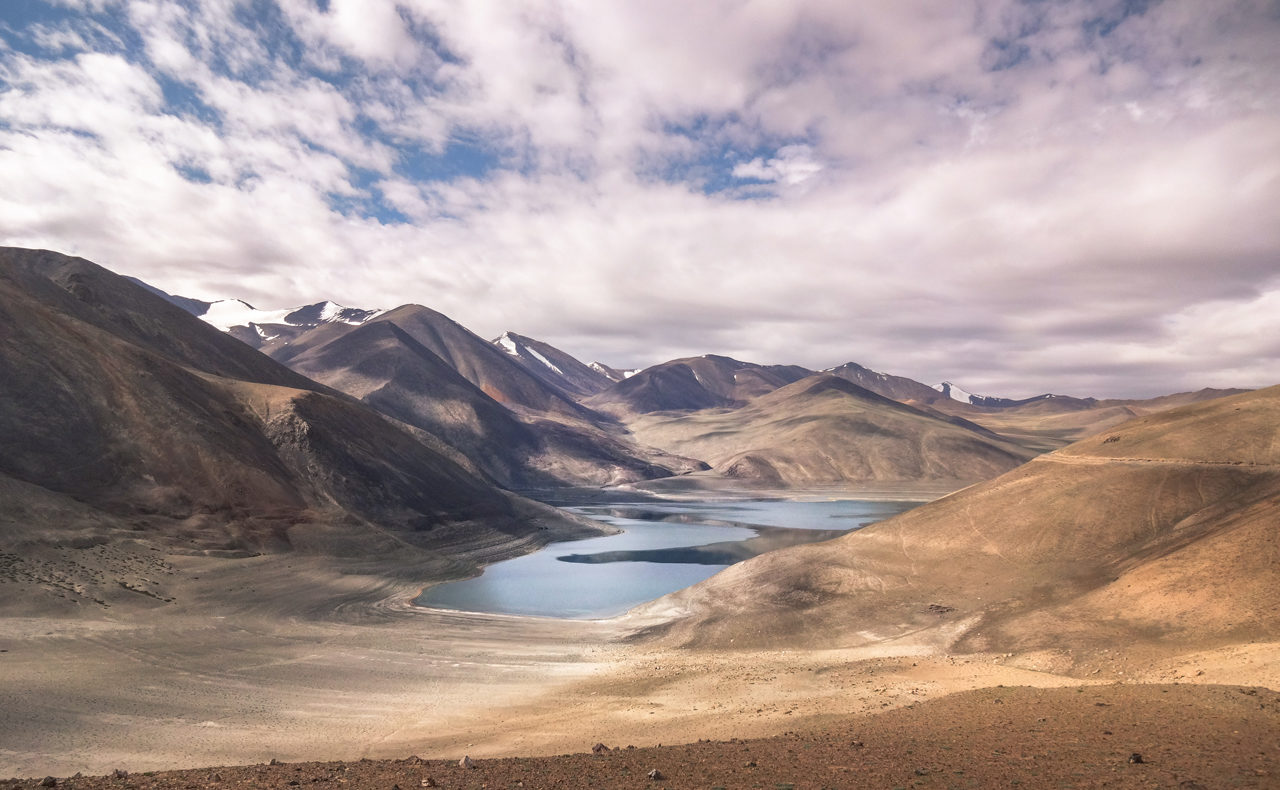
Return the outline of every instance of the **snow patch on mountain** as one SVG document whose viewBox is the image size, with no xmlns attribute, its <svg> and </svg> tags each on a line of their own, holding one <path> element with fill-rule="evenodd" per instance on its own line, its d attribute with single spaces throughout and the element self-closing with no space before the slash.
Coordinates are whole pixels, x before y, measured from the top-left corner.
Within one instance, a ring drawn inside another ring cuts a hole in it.
<svg viewBox="0 0 1280 790">
<path fill-rule="evenodd" d="M 226 299 L 210 303 L 208 309 L 198 316 L 211 325 L 225 332 L 236 326 L 282 325 L 304 327 L 314 326 L 323 323 L 334 323 L 361 324 L 386 311 L 348 308 L 331 301 L 326 301 L 306 306 L 276 310 L 260 310 L 240 299 Z M 265 335 L 259 329 L 259 335 L 266 339 Z"/>
<path fill-rule="evenodd" d="M 563 371 L 544 356 L 531 347 L 525 347 L 525 350 L 544 365 L 559 375 L 564 375 Z"/>
<path fill-rule="evenodd" d="M 285 318 L 295 309 L 273 310 L 260 310 L 239 299 L 227 299 L 212 302 L 206 312 L 199 317 L 224 332 L 235 326 L 248 326 L 252 324 L 278 324 L 285 323 Z"/>
<path fill-rule="evenodd" d="M 511 336 L 509 332 L 505 332 L 496 342 L 509 354 L 518 357 L 520 356 L 520 347 Z"/>
<path fill-rule="evenodd" d="M 962 389 L 951 382 L 945 381 L 940 384 L 933 385 L 933 388 L 954 400 L 962 403 L 973 404 L 978 400 L 982 400 L 983 396 L 976 396 Z"/>
</svg>

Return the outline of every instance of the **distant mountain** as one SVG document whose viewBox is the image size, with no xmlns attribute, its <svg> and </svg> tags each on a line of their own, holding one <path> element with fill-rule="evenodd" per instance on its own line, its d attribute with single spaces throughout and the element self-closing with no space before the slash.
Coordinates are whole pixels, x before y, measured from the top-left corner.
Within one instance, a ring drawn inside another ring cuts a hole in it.
<svg viewBox="0 0 1280 790">
<path fill-rule="evenodd" d="M 405 305 L 380 315 L 372 320 L 393 322 L 425 347 L 433 352 L 486 394 L 509 408 L 590 421 L 597 417 L 561 389 L 536 376 L 521 362 L 441 313 L 419 305 Z M 266 350 L 275 355 L 273 347 Z"/>
<path fill-rule="evenodd" d="M 619 369 L 611 367 L 599 362 L 590 362 L 589 367 L 603 375 L 611 381 L 616 382 L 632 376 L 639 372 L 641 369 Z"/>
<path fill-rule="evenodd" d="M 585 364 L 551 345 L 509 331 L 489 344 L 444 315 L 420 306 L 407 305 L 393 311 L 395 323 L 420 345 L 489 397 L 516 413 L 527 426 L 537 420 L 553 422 L 542 427 L 577 449 L 572 455 L 580 459 L 595 455 L 585 450 L 593 442 L 609 448 L 600 459 L 557 472 L 576 482 L 646 478 L 662 469 L 689 470 L 689 459 L 666 457 L 635 446 L 614 422 L 657 412 L 740 408 L 755 398 L 812 374 L 800 366 L 762 366 L 713 355 L 674 360 L 639 371 L 620 370 L 598 363 Z M 988 440 L 1010 441 L 1033 451 L 1049 451 L 1135 416 L 1187 401 L 1180 395 L 1140 401 L 1082 398 L 1050 394 L 1018 399 L 972 394 L 950 381 L 932 386 L 850 362 L 824 371 L 880 395 L 911 406 L 962 429 L 987 433 Z M 168 295 L 141 282 L 144 287 L 287 364 L 312 349 L 327 345 L 358 326 L 386 318 L 386 312 L 346 308 L 329 301 L 280 311 L 260 311 L 237 299 L 206 302 Z M 502 484 L 522 486 L 566 458 L 537 440 L 520 441 L 504 427 L 446 426 L 448 409 L 434 408 L 435 418 L 425 419 L 420 407 L 412 420 L 400 409 L 395 416 L 457 446 L 464 455 Z M 345 392 L 366 391 L 336 367 L 324 368 L 313 355 L 307 362 L 308 374 L 327 381 L 343 380 Z M 492 438 L 505 437 L 511 458 L 470 443 L 462 437 L 486 433 Z M 1233 392 L 1204 390 L 1197 398 L 1216 397 Z M 532 457 L 542 458 L 537 472 L 528 467 Z M 382 410 L 390 409 L 387 393 L 382 393 Z M 480 405 L 478 413 L 498 414 Z M 617 474 L 604 470 L 617 465 Z"/>
<path fill-rule="evenodd" d="M 740 564 L 699 585 L 652 603 L 652 611 L 682 615 L 676 624 L 658 629 L 670 642 L 711 646 L 849 647 L 901 637 L 943 652 L 1003 652 L 1055 659 L 1059 671 L 1084 675 L 1118 645 L 1146 659 L 1236 644 L 1280 639 L 1280 566 L 1272 549 L 1280 516 L 1280 444 L 1274 440 L 1280 420 L 1280 386 L 1191 404 L 1126 421 L 1099 435 L 1038 458 L 999 477 L 833 541 L 771 553 Z"/>
<path fill-rule="evenodd" d="M 944 393 L 912 379 L 871 370 L 853 362 L 849 362 L 823 372 L 842 378 L 885 397 L 904 403 L 915 405 L 930 404 L 946 397 Z"/>
<path fill-rule="evenodd" d="M 261 311 L 236 298 L 209 303 L 172 296 L 142 283 L 144 287 L 316 381 L 326 383 L 421 431 L 420 438 L 465 466 L 508 488 L 520 488 L 629 482 L 697 470 L 700 463 L 634 445 L 611 420 L 576 403 L 575 396 L 610 385 L 608 378 L 550 345 L 511 333 L 490 344 L 439 312 L 409 304 L 388 312 L 347 308 L 330 301 L 285 310 Z"/>
<path fill-rule="evenodd" d="M 264 312 L 238 299 L 227 299 L 209 303 L 207 310 L 197 315 L 210 324 L 255 348 L 261 348 L 270 342 L 287 343 L 303 333 L 323 324 L 360 325 L 382 311 L 343 307 L 329 300 L 300 307 Z"/>
<path fill-rule="evenodd" d="M 609 387 L 616 379 L 609 375 L 606 368 L 584 364 L 572 356 L 549 344 L 507 331 L 492 343 L 520 362 L 531 373 L 549 385 L 560 388 L 574 396 L 583 397 L 595 394 Z"/>
<path fill-rule="evenodd" d="M 344 392 L 409 425 L 424 431 L 455 453 L 455 457 L 505 487 L 525 489 L 575 485 L 605 485 L 662 477 L 698 468 L 698 464 L 641 449 L 586 419 L 573 419 L 561 413 L 556 420 L 527 408 L 517 413 L 504 406 L 464 376 L 453 365 L 417 339 L 424 335 L 421 311 L 395 309 L 384 318 L 357 327 L 325 329 L 301 337 L 289 350 L 299 352 L 287 359 L 293 370 Z M 493 377 L 505 375 L 495 364 L 483 359 L 468 369 L 483 370 L 492 389 Z M 508 377 L 501 391 L 514 392 L 529 382 Z M 464 344 L 456 341 L 451 348 L 454 362 L 467 352 Z M 417 337 L 401 325 L 402 320 L 417 328 Z M 502 361 L 525 375 L 520 363 Z M 450 348 L 449 344 L 437 339 L 436 348 Z M 484 354 L 494 349 L 485 345 Z"/>
<path fill-rule="evenodd" d="M 1087 409 L 1098 403 L 1095 398 L 1079 398 L 1048 393 L 1024 399 L 1013 399 L 971 394 L 951 382 L 945 381 L 933 387 L 946 398 L 960 403 L 994 409 L 1016 408 L 1033 404 L 1044 404 L 1050 411 L 1065 411 Z"/>
<path fill-rule="evenodd" d="M 308 553 L 351 558 L 378 553 L 438 563 L 451 556 L 457 569 L 471 568 L 478 551 L 499 552 L 590 531 L 557 512 L 495 488 L 410 432 L 367 406 L 288 369 L 148 291 L 90 262 L 50 252 L 3 248 L 0 259 L 0 421 L 0 521 L 6 524 L 3 541 L 80 541 L 87 545 L 123 540 L 152 540 L 182 551 L 279 551 L 304 548 Z"/>
<path fill-rule="evenodd" d="M 691 411 L 710 408 L 733 408 L 743 405 L 750 399 L 811 375 L 812 371 L 796 366 L 753 364 L 718 355 L 705 355 L 671 361 L 648 368 L 615 383 L 612 387 L 583 401 L 593 408 L 620 416 L 624 416 L 663 411 Z"/>
<path fill-rule="evenodd" d="M 913 480 L 954 481 L 957 486 L 989 478 L 1017 466 L 1035 454 L 976 426 L 969 428 L 884 397 L 831 374 L 817 374 L 756 398 L 745 406 L 731 410 L 715 408 L 678 416 L 655 413 L 635 418 L 629 425 L 640 441 L 676 453 L 702 459 L 724 477 L 751 481 L 763 488 Z"/>
<path fill-rule="evenodd" d="M 260 348 L 268 342 L 283 338 L 286 342 L 321 324 L 334 323 L 358 325 L 363 323 L 383 311 L 344 307 L 329 300 L 298 307 L 275 310 L 260 310 L 240 299 L 227 299 L 207 301 L 169 294 L 137 278 L 123 278 L 255 348 Z"/>
</svg>

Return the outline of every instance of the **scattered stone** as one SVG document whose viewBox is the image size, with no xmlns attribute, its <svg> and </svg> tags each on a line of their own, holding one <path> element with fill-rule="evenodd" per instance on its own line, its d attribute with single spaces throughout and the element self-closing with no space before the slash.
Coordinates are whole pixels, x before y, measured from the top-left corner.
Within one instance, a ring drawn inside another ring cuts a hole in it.
<svg viewBox="0 0 1280 790">
<path fill-rule="evenodd" d="M 647 775 L 650 780 L 659 781 L 665 779 L 665 775 L 661 773 L 658 769 L 652 769 Z"/>
<path fill-rule="evenodd" d="M 40 783 L 40 787 L 54 787 L 57 785 L 57 781 L 54 777 L 50 776 L 46 776 Z"/>
<path fill-rule="evenodd" d="M 757 763 L 753 759 L 753 761 L 746 762 L 745 767 L 749 768 L 753 768 L 757 767 Z"/>
<path fill-rule="evenodd" d="M 269 762 L 270 767 L 271 766 L 276 766 L 281 765 L 280 761 L 276 758 L 272 758 Z"/>
<path fill-rule="evenodd" d="M 129 777 L 129 772 L 124 769 L 116 768 L 113 772 L 113 777 L 117 779 L 123 779 Z"/>
<path fill-rule="evenodd" d="M 223 781 L 223 776 L 219 773 L 214 773 L 211 779 L 215 782 L 219 782 Z"/>
<path fill-rule="evenodd" d="M 1130 755 L 1128 759 L 1128 763 L 1133 764 L 1143 764 L 1144 760 L 1141 754 L 1135 752 Z"/>
<path fill-rule="evenodd" d="M 592 753 L 598 756 L 606 753 L 610 750 L 606 745 L 601 742 L 597 742 L 592 748 Z"/>
<path fill-rule="evenodd" d="M 428 776 L 421 780 L 420 786 L 424 787 L 433 788 L 438 786 L 436 782 L 432 777 Z"/>
<path fill-rule="evenodd" d="M 469 756 L 464 756 L 458 763 L 459 767 L 466 769 L 471 769 L 475 768 L 475 764 Z"/>
</svg>

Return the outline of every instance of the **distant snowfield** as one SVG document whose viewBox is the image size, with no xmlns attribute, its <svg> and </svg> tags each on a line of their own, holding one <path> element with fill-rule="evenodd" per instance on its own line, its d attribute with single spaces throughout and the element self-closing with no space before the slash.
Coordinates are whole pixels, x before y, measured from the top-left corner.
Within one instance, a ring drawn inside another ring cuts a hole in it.
<svg viewBox="0 0 1280 790">
<path fill-rule="evenodd" d="M 353 324 L 361 324 L 385 311 L 352 310 L 332 301 L 326 301 L 318 304 L 274 310 L 260 310 L 239 299 L 225 299 L 211 303 L 207 311 L 198 317 L 225 333 L 233 327 L 275 324 L 306 326 L 339 322 Z M 314 321 L 288 321 L 288 317 L 309 307 L 319 307 L 318 316 Z M 353 313 L 360 315 L 358 319 L 347 317 Z M 259 329 L 259 334 L 265 337 Z"/>
<path fill-rule="evenodd" d="M 252 324 L 286 324 L 285 318 L 298 308 L 275 310 L 260 310 L 238 299 L 227 299 L 211 303 L 209 309 L 200 317 L 206 322 L 224 332 L 235 326 L 248 326 Z"/>
</svg>

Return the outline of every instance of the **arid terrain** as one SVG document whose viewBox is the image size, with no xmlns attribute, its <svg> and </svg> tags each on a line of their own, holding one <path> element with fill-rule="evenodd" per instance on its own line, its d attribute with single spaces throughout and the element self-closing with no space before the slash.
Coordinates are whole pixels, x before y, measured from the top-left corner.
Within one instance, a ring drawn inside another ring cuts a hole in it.
<svg viewBox="0 0 1280 790">
<path fill-rule="evenodd" d="M 408 324 L 452 338 L 432 351 L 383 318 L 336 334 L 362 342 L 347 356 L 318 327 L 295 336 L 332 351 L 333 390 L 291 370 L 99 266 L 50 253 L 7 250 L 0 273 L 0 350 L 10 375 L 0 386 L 0 775 L 86 786 L 614 787 L 1274 786 L 1280 680 L 1280 387 L 1220 397 L 1198 392 L 1172 398 L 1168 409 L 1129 403 L 1130 420 L 1112 423 L 1116 407 L 1046 397 L 1000 411 L 1010 435 L 1060 445 L 1067 422 L 1086 437 L 1024 463 L 1035 451 L 975 422 L 991 412 L 904 404 L 841 377 L 701 357 L 608 385 L 590 398 L 618 407 L 635 430 L 585 410 L 442 316 L 407 309 Z M 425 610 L 410 604 L 422 589 L 560 539 L 598 535 L 608 528 L 501 489 L 493 478 L 536 469 L 592 479 L 589 468 L 618 474 L 622 495 L 749 496 L 788 483 L 785 495 L 914 498 L 929 504 L 830 541 L 768 552 L 609 621 L 574 621 Z M 484 469 L 450 441 L 465 427 L 478 445 L 537 425 L 530 453 Z M 681 458 L 711 458 L 718 468 L 663 479 L 647 459 Z M 574 448 L 586 435 L 608 436 L 619 463 Z M 702 411 L 645 411 L 674 393 Z M 375 392 L 394 394 L 404 420 L 375 409 Z M 468 408 L 423 411 L 446 389 Z"/>
</svg>

